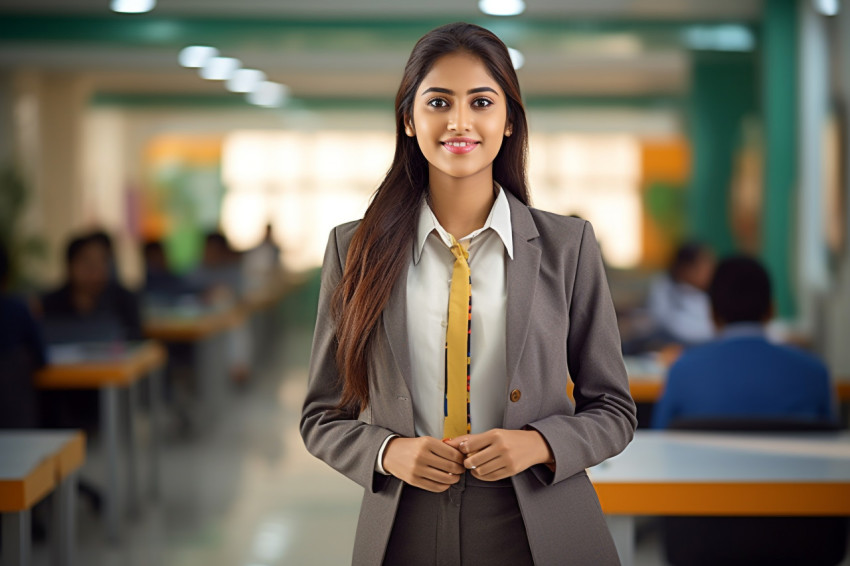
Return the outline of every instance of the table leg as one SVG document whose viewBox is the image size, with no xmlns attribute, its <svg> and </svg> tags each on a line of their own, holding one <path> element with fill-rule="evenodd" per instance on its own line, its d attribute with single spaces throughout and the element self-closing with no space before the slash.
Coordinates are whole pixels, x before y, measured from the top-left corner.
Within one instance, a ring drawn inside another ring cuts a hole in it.
<svg viewBox="0 0 850 566">
<path fill-rule="evenodd" d="M 3 513 L 0 517 L 3 545 L 0 549 L 0 566 L 29 566 L 31 562 L 31 513 L 28 509 L 20 512 Z"/>
<path fill-rule="evenodd" d="M 131 383 L 126 389 L 127 402 L 126 427 L 128 464 L 127 468 L 128 490 L 128 501 L 130 514 L 135 517 L 138 516 L 140 509 L 139 468 L 139 450 L 138 431 L 136 426 L 138 409 L 137 388 L 136 383 Z"/>
<path fill-rule="evenodd" d="M 607 524 L 615 543 L 622 566 L 633 566 L 634 562 L 635 532 L 635 517 L 626 515 L 606 515 L 606 520 Z"/>
<path fill-rule="evenodd" d="M 101 431 L 106 459 L 106 472 L 107 492 L 105 496 L 105 515 L 107 535 L 108 539 L 114 542 L 118 541 L 121 515 L 121 498 L 119 480 L 119 433 L 118 429 L 119 425 L 118 412 L 119 390 L 115 387 L 104 387 L 100 389 L 101 404 L 100 409 Z"/>
<path fill-rule="evenodd" d="M 164 368 L 160 368 L 152 371 L 149 375 L 148 379 L 150 403 L 150 482 L 149 487 L 151 499 L 158 500 L 160 493 L 160 425 L 162 414 Z"/>
<path fill-rule="evenodd" d="M 52 511 L 55 537 L 52 543 L 52 548 L 54 553 L 53 562 L 56 566 L 72 566 L 75 561 L 76 527 L 77 471 L 66 477 L 57 487 L 52 496 L 53 500 Z"/>
</svg>

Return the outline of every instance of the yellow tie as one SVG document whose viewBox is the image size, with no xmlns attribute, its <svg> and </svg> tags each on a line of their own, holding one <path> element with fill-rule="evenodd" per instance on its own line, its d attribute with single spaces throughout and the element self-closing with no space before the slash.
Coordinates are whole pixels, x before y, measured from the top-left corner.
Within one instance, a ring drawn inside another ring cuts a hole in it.
<svg viewBox="0 0 850 566">
<path fill-rule="evenodd" d="M 456 258 L 453 269 L 450 290 L 446 339 L 446 388 L 444 437 L 453 438 L 470 432 L 469 405 L 470 334 L 471 324 L 471 281 L 470 270 L 467 260 L 470 253 L 450 234 L 452 245 L 451 250 Z"/>
</svg>

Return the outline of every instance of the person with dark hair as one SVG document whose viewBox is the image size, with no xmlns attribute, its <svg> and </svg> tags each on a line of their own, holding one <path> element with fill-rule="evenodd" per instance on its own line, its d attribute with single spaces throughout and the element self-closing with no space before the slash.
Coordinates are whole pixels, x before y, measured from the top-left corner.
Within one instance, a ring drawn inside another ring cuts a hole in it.
<svg viewBox="0 0 850 566">
<path fill-rule="evenodd" d="M 340 225 L 331 232 L 325 256 L 306 398 L 301 415 L 301 433 L 308 451 L 365 488 L 353 554 L 354 565 L 415 564 L 610 565 L 620 562 L 586 469 L 622 451 L 632 438 L 637 419 L 620 350 L 616 319 L 596 239 L 590 223 L 530 208 L 526 177 L 527 123 L 517 78 L 506 46 L 490 30 L 457 22 L 430 31 L 416 43 L 405 68 L 395 102 L 396 148 L 393 162 L 361 221 Z M 568 374 L 574 384 L 575 404 L 566 396 Z"/>
<path fill-rule="evenodd" d="M 690 242 L 679 247 L 667 272 L 653 281 L 649 291 L 648 306 L 649 315 L 654 325 L 654 341 L 672 343 L 688 346 L 705 342 L 711 339 L 714 334 L 711 318 L 709 302 L 706 291 L 712 276 L 715 264 L 714 256 L 709 248 L 697 242 Z"/>
<path fill-rule="evenodd" d="M 114 320 L 118 327 L 118 335 L 112 339 L 131 340 L 141 340 L 143 335 L 139 302 L 135 294 L 126 289 L 116 280 L 112 280 L 111 269 L 110 245 L 105 244 L 101 236 L 89 234 L 72 239 L 68 244 L 66 250 L 66 261 L 67 277 L 62 286 L 44 296 L 41 301 L 44 317 L 48 319 L 58 319 L 82 323 L 89 322 L 93 323 L 107 319 Z"/>
<path fill-rule="evenodd" d="M 715 341 L 687 350 L 670 369 L 664 393 L 653 414 L 653 428 L 665 428 L 677 419 L 729 417 L 752 418 L 791 418 L 825 420 L 835 420 L 837 416 L 829 374 L 825 365 L 814 356 L 797 349 L 768 342 L 764 328 L 773 315 L 771 286 L 768 274 L 757 260 L 743 255 L 724 259 L 719 265 L 708 289 L 714 322 L 719 334 Z"/>
<path fill-rule="evenodd" d="M 32 383 L 32 371 L 44 365 L 46 358 L 45 345 L 39 327 L 25 302 L 7 292 L 8 279 L 11 272 L 11 263 L 10 258 L 4 246 L 0 243 L 0 393 L 0 428 L 32 428 L 38 426 L 39 422 L 37 394 Z"/>
</svg>

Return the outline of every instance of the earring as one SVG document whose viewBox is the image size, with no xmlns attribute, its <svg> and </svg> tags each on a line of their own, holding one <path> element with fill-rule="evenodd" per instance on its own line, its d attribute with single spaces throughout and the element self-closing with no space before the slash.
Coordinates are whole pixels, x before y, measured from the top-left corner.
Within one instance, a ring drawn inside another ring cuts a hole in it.
<svg viewBox="0 0 850 566">
<path fill-rule="evenodd" d="M 405 126 L 405 132 L 408 137 L 415 137 L 415 130 L 413 126 L 412 122 L 408 122 Z"/>
</svg>

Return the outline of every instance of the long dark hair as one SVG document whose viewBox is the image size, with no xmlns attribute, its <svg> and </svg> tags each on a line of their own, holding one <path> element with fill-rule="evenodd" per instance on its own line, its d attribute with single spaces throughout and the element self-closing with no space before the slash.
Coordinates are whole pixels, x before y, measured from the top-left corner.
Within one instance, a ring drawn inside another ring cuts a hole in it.
<svg viewBox="0 0 850 566">
<path fill-rule="evenodd" d="M 527 124 L 518 81 L 507 48 L 497 36 L 482 27 L 466 23 L 452 23 L 432 30 L 417 42 L 408 60 L 395 100 L 396 146 L 393 162 L 384 180 L 378 188 L 351 241 L 342 278 L 332 298 L 332 310 L 336 324 L 337 351 L 336 358 L 342 381 L 342 393 L 339 408 L 353 414 L 365 408 L 369 399 L 367 364 L 371 344 L 379 318 L 400 275 L 407 265 L 422 199 L 428 188 L 428 164 L 414 137 L 407 137 L 404 122 L 412 117 L 415 94 L 423 79 L 441 56 L 464 51 L 479 58 L 507 97 L 507 119 L 513 134 L 505 138 L 493 164 L 493 179 L 524 203 L 529 204 L 526 176 Z"/>
</svg>

